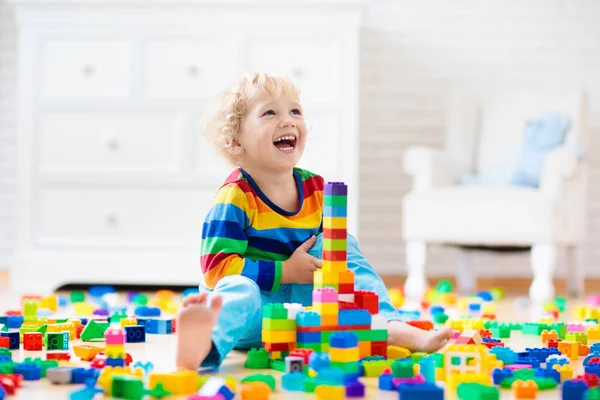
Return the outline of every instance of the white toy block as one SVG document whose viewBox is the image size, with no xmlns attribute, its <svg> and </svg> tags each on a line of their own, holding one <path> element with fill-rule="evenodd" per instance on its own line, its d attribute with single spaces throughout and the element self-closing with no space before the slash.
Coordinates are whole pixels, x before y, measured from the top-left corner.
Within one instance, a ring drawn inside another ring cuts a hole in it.
<svg viewBox="0 0 600 400">
<path fill-rule="evenodd" d="M 302 304 L 296 303 L 284 303 L 284 309 L 285 307 L 288 311 L 288 315 L 287 319 L 295 320 L 298 313 L 302 311 L 303 311 L 304 308 L 303 308 Z"/>
<path fill-rule="evenodd" d="M 376 314 L 372 316 L 371 323 L 371 329 L 374 330 L 380 330 L 387 329 L 388 322 L 383 316 L 379 314 Z"/>
</svg>

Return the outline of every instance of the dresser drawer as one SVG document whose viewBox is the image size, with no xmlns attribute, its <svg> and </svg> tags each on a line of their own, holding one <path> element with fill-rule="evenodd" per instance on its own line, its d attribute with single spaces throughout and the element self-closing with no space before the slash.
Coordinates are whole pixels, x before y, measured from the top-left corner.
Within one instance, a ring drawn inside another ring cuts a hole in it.
<svg viewBox="0 0 600 400">
<path fill-rule="evenodd" d="M 182 141 L 184 126 L 184 118 L 181 112 L 148 110 L 142 111 L 105 111 L 100 110 L 93 112 L 48 112 L 42 115 L 40 126 L 40 160 L 42 171 L 46 172 L 59 171 L 79 171 L 176 170 L 180 164 Z"/>
<path fill-rule="evenodd" d="M 108 40 L 104 39 L 67 39 L 63 40 L 57 38 L 44 41 L 41 57 L 42 77 L 42 96 L 54 98 L 104 98 L 111 97 L 120 98 L 129 96 L 131 91 L 132 65 L 133 52 L 131 42 L 125 39 Z"/>
<path fill-rule="evenodd" d="M 234 42 L 216 39 L 202 39 L 186 40 L 173 38 L 166 40 L 152 40 L 145 43 L 143 53 L 145 57 L 144 62 L 146 70 L 145 77 L 145 87 L 146 95 L 150 98 L 203 98 L 212 97 L 236 76 L 238 65 L 238 49 Z"/>
<path fill-rule="evenodd" d="M 172 247 L 199 246 L 204 218 L 211 206 L 217 187 L 202 190 L 177 188 L 163 189 L 150 189 L 52 188 L 46 188 L 41 191 L 39 202 L 39 217 L 37 229 L 37 242 L 41 245 L 96 246 L 108 246 L 117 247 L 140 246 Z"/>
<path fill-rule="evenodd" d="M 320 39 L 279 39 L 271 37 L 269 38 L 253 38 L 249 40 L 246 51 L 248 55 L 248 65 L 251 70 L 271 72 L 287 76 L 293 79 L 302 92 L 302 102 L 321 103 L 334 103 L 338 101 L 341 54 L 341 44 L 334 40 Z"/>
</svg>

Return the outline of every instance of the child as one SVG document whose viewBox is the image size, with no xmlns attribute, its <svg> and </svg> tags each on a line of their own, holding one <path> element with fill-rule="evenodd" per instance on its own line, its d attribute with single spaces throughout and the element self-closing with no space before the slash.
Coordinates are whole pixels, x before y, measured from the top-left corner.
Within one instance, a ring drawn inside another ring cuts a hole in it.
<svg viewBox="0 0 600 400">
<path fill-rule="evenodd" d="M 242 78 L 233 89 L 222 92 L 214 109 L 208 115 L 205 131 L 220 153 L 239 168 L 232 172 L 217 192 L 212 208 L 205 220 L 202 233 L 201 264 L 204 281 L 199 294 L 185 299 L 178 318 L 177 367 L 196 370 L 199 366 L 218 366 L 232 349 L 261 347 L 262 306 L 269 303 L 299 303 L 305 306 L 312 304 L 313 274 L 321 265 L 321 230 L 324 178 L 296 167 L 305 149 L 307 132 L 298 91 L 292 82 L 284 78 L 255 72 Z M 373 291 L 379 295 L 380 312 L 388 321 L 389 343 L 416 351 L 434 352 L 443 347 L 453 332 L 448 327 L 436 332 L 427 332 L 399 321 L 399 315 L 392 305 L 384 283 L 362 255 L 353 237 L 348 234 L 347 267 L 354 272 L 356 288 Z"/>
</svg>

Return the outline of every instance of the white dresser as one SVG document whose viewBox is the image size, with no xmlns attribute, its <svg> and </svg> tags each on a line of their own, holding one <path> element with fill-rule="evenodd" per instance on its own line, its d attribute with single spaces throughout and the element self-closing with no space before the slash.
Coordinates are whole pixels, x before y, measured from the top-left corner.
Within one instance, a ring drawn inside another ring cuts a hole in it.
<svg viewBox="0 0 600 400">
<path fill-rule="evenodd" d="M 202 223 L 216 190 L 231 170 L 200 134 L 198 117 L 207 99 L 244 71 L 259 70 L 286 74 L 294 78 L 303 90 L 305 111 L 310 131 L 305 157 L 300 166 L 322 174 L 329 181 L 345 181 L 349 186 L 349 230 L 358 234 L 359 90 L 359 38 L 364 0 L 262 0 L 187 0 L 94 0 L 10 0 L 17 18 L 18 36 L 19 159 L 18 164 L 18 244 L 11 280 L 17 292 L 47 292 L 67 283 L 118 283 L 197 286 L 200 281 L 199 251 Z"/>
</svg>

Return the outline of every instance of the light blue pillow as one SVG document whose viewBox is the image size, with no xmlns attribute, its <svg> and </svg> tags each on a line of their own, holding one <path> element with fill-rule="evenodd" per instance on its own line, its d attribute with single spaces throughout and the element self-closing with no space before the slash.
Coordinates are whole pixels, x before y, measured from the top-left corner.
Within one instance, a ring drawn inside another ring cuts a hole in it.
<svg viewBox="0 0 600 400">
<path fill-rule="evenodd" d="M 570 126 L 570 118 L 564 115 L 553 113 L 547 113 L 528 121 L 525 126 L 523 134 L 523 146 L 511 178 L 511 184 L 521 186 L 539 187 L 541 177 L 546 159 L 553 150 L 564 143 L 565 138 Z"/>
</svg>

